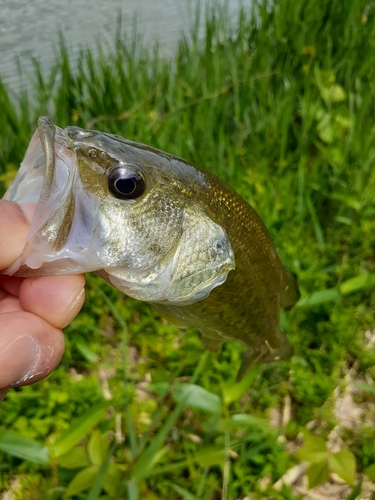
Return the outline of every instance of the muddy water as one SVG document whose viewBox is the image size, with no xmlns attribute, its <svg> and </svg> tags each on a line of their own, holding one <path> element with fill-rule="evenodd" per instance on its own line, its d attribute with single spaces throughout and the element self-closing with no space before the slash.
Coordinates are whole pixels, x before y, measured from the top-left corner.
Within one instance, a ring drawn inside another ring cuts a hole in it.
<svg viewBox="0 0 375 500">
<path fill-rule="evenodd" d="M 59 34 L 63 35 L 69 50 L 73 64 L 80 49 L 90 47 L 95 53 L 98 36 L 105 47 L 110 48 L 118 25 L 119 14 L 121 17 L 122 32 L 130 37 L 134 36 L 134 26 L 146 46 L 152 46 L 157 39 L 161 44 L 162 52 L 167 56 L 172 54 L 177 41 L 183 33 L 187 35 L 198 0 L 47 0 L 0 0 L 0 76 L 9 87 L 16 92 L 29 83 L 33 68 L 31 57 L 38 59 L 46 71 L 55 61 L 59 42 Z M 230 13 L 234 16 L 240 5 L 240 0 L 227 0 Z M 200 1 L 202 12 L 207 5 L 215 6 L 219 4 L 224 4 L 225 0 Z M 242 0 L 241 5 L 251 6 L 251 0 Z"/>
</svg>

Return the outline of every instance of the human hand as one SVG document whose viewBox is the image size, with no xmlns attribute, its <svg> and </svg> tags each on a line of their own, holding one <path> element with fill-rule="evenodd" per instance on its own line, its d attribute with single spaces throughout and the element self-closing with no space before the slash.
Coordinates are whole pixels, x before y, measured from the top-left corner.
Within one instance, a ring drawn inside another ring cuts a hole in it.
<svg viewBox="0 0 375 500">
<path fill-rule="evenodd" d="M 44 378 L 56 368 L 64 352 L 64 338 L 62 329 L 72 321 L 82 307 L 85 296 L 84 292 L 85 276 L 81 275 L 53 276 L 23 278 L 0 275 L 0 403 L 4 397 L 9 387 L 16 387 L 31 384 Z M 24 210 L 18 205 L 10 201 L 0 200 L 0 269 L 6 269 L 22 252 L 30 226 L 29 217 L 35 207 L 25 206 Z"/>
</svg>

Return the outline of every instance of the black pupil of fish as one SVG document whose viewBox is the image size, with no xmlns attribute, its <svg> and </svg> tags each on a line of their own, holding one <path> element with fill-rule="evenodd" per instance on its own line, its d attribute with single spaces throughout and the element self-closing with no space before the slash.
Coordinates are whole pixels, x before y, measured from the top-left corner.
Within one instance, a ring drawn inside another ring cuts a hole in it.
<svg viewBox="0 0 375 500">
<path fill-rule="evenodd" d="M 137 198 L 143 194 L 145 189 L 145 182 L 142 175 L 136 171 L 123 168 L 120 168 L 112 172 L 109 179 L 109 186 L 110 190 L 117 198 L 124 199 L 133 199 Z"/>
<path fill-rule="evenodd" d="M 136 189 L 136 179 L 134 178 L 127 178 L 123 179 L 119 178 L 115 183 L 116 189 L 121 193 L 125 195 L 129 195 L 133 193 Z"/>
</svg>

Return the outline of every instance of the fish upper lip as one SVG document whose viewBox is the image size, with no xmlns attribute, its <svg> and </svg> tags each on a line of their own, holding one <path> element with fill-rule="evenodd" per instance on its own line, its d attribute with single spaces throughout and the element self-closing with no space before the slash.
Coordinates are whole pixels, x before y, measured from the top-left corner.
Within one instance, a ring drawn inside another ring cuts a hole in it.
<svg viewBox="0 0 375 500">
<path fill-rule="evenodd" d="M 55 145 L 54 147 L 55 140 L 56 128 L 49 118 L 45 116 L 39 118 L 38 123 L 38 130 L 42 147 L 44 153 L 45 161 L 45 167 L 44 180 L 41 195 L 41 197 L 45 196 L 50 190 L 52 185 L 54 173 L 55 159 Z"/>
</svg>

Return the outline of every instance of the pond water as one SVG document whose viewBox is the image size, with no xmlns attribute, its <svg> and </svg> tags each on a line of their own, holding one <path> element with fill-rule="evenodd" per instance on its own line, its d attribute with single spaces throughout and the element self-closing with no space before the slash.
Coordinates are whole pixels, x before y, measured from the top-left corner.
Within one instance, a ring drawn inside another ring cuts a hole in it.
<svg viewBox="0 0 375 500">
<path fill-rule="evenodd" d="M 172 55 L 176 43 L 182 34 L 188 34 L 198 3 L 203 12 L 207 6 L 215 7 L 226 3 L 230 13 L 234 16 L 241 4 L 246 7 L 251 5 L 251 0 L 214 0 L 208 1 L 186 0 L 49 0 L 0 0 L 0 77 L 15 93 L 28 83 L 33 68 L 31 57 L 38 59 L 45 70 L 55 62 L 60 33 L 64 37 L 73 62 L 80 49 L 90 47 L 95 52 L 96 42 L 100 36 L 101 44 L 109 48 L 113 42 L 118 25 L 119 15 L 121 19 L 122 32 L 130 37 L 134 34 L 134 26 L 146 46 L 152 46 L 157 39 L 161 44 L 163 56 Z"/>
</svg>

